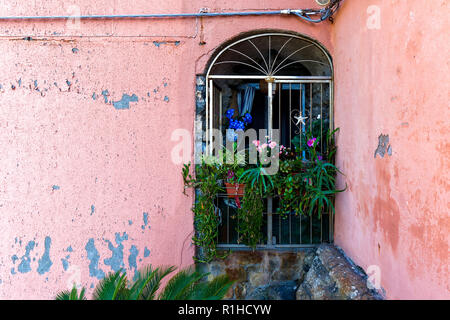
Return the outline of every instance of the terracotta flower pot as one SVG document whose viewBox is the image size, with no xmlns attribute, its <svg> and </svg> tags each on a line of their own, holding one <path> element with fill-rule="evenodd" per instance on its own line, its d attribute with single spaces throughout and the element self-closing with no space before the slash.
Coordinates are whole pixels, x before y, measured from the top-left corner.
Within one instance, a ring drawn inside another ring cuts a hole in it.
<svg viewBox="0 0 450 320">
<path fill-rule="evenodd" d="M 245 184 L 238 184 L 240 183 L 233 184 L 225 182 L 225 185 L 228 197 L 231 198 L 235 198 L 240 196 L 244 196 L 245 190 Z"/>
</svg>

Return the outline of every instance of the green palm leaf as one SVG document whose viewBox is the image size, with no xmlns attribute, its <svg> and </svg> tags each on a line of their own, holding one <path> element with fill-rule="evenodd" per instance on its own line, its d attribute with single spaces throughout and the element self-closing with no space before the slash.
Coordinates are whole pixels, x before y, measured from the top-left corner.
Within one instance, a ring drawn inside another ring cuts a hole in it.
<svg viewBox="0 0 450 320">
<path fill-rule="evenodd" d="M 187 268 L 180 271 L 173 277 L 169 281 L 163 291 L 159 296 L 159 300 L 189 300 L 192 294 L 194 284 L 207 275 L 208 274 L 202 274 L 195 271 L 191 268 Z"/>
<path fill-rule="evenodd" d="M 55 299 L 58 300 L 86 300 L 85 293 L 86 289 L 83 287 L 80 292 L 80 294 L 78 294 L 78 289 L 74 286 L 72 290 L 71 291 L 65 290 L 67 291 L 63 291 L 58 294 L 57 295 Z"/>
<path fill-rule="evenodd" d="M 150 266 L 138 271 L 138 276 L 132 285 L 127 287 L 127 281 L 126 272 L 120 270 L 114 273 L 109 274 L 96 285 L 92 298 L 95 300 L 154 300 L 156 293 L 160 287 L 162 280 L 177 268 L 173 266 L 167 267 L 161 267 L 154 269 Z M 226 294 L 233 283 L 226 275 L 217 277 L 210 281 L 204 280 L 208 273 L 200 273 L 191 268 L 187 268 L 177 273 L 167 283 L 163 291 L 159 294 L 158 298 L 162 300 L 215 300 L 222 299 Z M 87 289 L 83 288 L 79 292 L 75 286 L 71 291 L 65 290 L 56 295 L 56 300 L 86 300 L 85 293 Z"/>
<path fill-rule="evenodd" d="M 234 281 L 230 281 L 227 275 L 221 275 L 216 277 L 210 281 L 201 282 L 196 286 L 195 291 L 195 295 L 191 298 L 194 300 L 219 300 L 223 299 L 232 285 Z"/>
<path fill-rule="evenodd" d="M 103 279 L 99 282 L 95 288 L 93 295 L 93 300 L 113 300 L 126 299 L 126 292 L 125 290 L 127 281 L 126 277 L 126 273 L 120 270 L 114 273 L 110 273 Z"/>
<path fill-rule="evenodd" d="M 134 284 L 131 288 L 130 300 L 153 300 L 156 292 L 159 288 L 161 284 L 162 279 L 172 272 L 176 269 L 174 266 L 167 267 L 157 268 L 153 270 L 151 265 L 138 272 L 138 277 Z"/>
</svg>

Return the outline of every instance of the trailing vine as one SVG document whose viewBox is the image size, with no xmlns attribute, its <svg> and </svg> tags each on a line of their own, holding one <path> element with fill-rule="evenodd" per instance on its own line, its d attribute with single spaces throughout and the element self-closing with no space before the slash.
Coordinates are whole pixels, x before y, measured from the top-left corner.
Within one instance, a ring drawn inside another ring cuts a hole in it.
<svg viewBox="0 0 450 320">
<path fill-rule="evenodd" d="M 248 185 L 247 186 L 241 208 L 237 210 L 238 222 L 238 231 L 240 236 L 238 242 L 242 242 L 247 245 L 254 249 L 262 240 L 262 234 L 261 230 L 263 222 L 263 209 L 264 211 L 263 201 L 259 193 L 257 192 Z"/>
<path fill-rule="evenodd" d="M 217 247 L 218 228 L 220 222 L 218 212 L 214 201 L 218 193 L 222 192 L 223 188 L 217 183 L 221 173 L 220 169 L 216 166 L 203 164 L 196 167 L 196 176 L 194 179 L 190 173 L 190 164 L 185 164 L 182 173 L 185 187 L 191 187 L 196 189 L 196 201 L 192 209 L 194 216 L 195 233 L 192 239 L 193 243 L 200 249 L 194 259 L 199 262 L 207 263 L 216 258 L 224 259 L 228 254 L 219 254 Z"/>
<path fill-rule="evenodd" d="M 256 164 L 251 164 L 238 159 L 245 159 L 246 154 L 239 153 L 236 149 L 236 142 L 231 151 L 225 149 L 219 157 L 204 157 L 201 165 L 195 166 L 195 176 L 191 175 L 191 164 L 184 165 L 182 172 L 185 188 L 193 188 L 196 193 L 195 202 L 193 206 L 195 233 L 192 240 L 197 249 L 195 261 L 207 263 L 215 259 L 223 259 L 230 253 L 217 250 L 217 244 L 221 222 L 221 212 L 216 204 L 218 195 L 227 190 L 229 199 L 235 199 L 236 206 L 238 242 L 255 249 L 263 240 L 264 199 L 268 197 L 279 196 L 278 212 L 284 218 L 291 214 L 310 216 L 316 216 L 320 219 L 322 213 L 326 212 L 335 213 L 334 200 L 336 194 L 345 190 L 336 188 L 336 174 L 341 173 L 333 163 L 336 150 L 334 136 L 338 129 L 333 131 L 329 130 L 324 137 L 316 132 L 319 127 L 313 124 L 312 131 L 300 134 L 292 141 L 295 149 L 291 150 L 270 141 L 263 143 L 257 140 L 251 142 L 261 156 Z M 268 171 L 269 167 L 265 160 L 274 157 L 278 152 L 280 156 L 279 170 L 272 174 Z M 223 161 L 229 153 L 234 155 L 234 162 L 230 163 Z M 241 202 L 237 191 L 245 184 L 244 195 Z M 235 185 L 236 190 L 230 192 Z"/>
</svg>

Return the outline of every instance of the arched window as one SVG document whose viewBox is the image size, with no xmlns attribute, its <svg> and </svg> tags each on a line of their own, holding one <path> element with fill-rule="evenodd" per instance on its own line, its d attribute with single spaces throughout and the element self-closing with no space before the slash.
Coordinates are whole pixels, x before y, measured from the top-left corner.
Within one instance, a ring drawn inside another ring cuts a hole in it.
<svg viewBox="0 0 450 320">
<path fill-rule="evenodd" d="M 205 106 L 202 110 L 203 126 L 206 130 L 206 139 L 212 140 L 213 129 L 219 129 L 226 135 L 225 113 L 231 108 L 239 115 L 250 113 L 253 119 L 249 128 L 273 130 L 278 128 L 280 136 L 280 144 L 290 147 L 294 138 L 301 133 L 309 130 L 324 137 L 328 129 L 333 129 L 332 109 L 333 71 L 331 58 L 325 49 L 318 43 L 306 37 L 295 34 L 274 32 L 252 35 L 235 41 L 225 46 L 212 60 L 205 76 Z M 300 246 L 332 241 L 332 216 L 323 214 L 322 218 L 289 216 L 285 220 L 275 213 L 276 199 L 268 199 L 264 230 L 266 234 L 264 246 Z M 229 247 L 237 246 L 233 217 L 233 206 L 218 197 L 217 203 L 222 221 L 219 239 L 219 244 Z"/>
<path fill-rule="evenodd" d="M 207 75 L 212 77 L 219 76 L 258 76 L 263 78 L 270 77 L 276 77 L 276 79 L 305 77 L 307 78 L 312 76 L 324 79 L 331 79 L 332 75 L 332 65 L 329 56 L 324 49 L 315 42 L 307 38 L 291 34 L 275 33 L 269 33 L 250 36 L 237 41 L 227 46 L 216 55 L 209 68 Z"/>
</svg>

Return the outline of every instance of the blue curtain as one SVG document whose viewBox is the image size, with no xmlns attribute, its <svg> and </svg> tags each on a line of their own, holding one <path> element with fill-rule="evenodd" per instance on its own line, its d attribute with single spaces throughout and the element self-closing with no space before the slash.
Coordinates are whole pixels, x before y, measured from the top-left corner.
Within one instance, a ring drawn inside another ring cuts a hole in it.
<svg viewBox="0 0 450 320">
<path fill-rule="evenodd" d="M 245 90 L 243 90 L 243 97 L 242 95 L 242 91 L 239 91 L 237 97 L 238 108 L 240 116 L 242 116 L 246 114 L 246 113 L 250 113 L 251 114 L 253 104 L 255 93 L 255 88 L 251 86 L 246 86 Z"/>
</svg>

